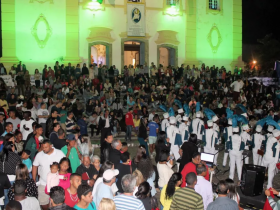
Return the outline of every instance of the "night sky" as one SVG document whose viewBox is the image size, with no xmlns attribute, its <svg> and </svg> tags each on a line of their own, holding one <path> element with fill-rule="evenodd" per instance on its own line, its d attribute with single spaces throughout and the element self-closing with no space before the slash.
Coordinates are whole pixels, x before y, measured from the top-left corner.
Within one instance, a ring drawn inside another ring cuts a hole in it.
<svg viewBox="0 0 280 210">
<path fill-rule="evenodd" d="M 267 34 L 272 33 L 274 38 L 280 41 L 280 0 L 242 0 L 243 8 L 243 44 L 256 44 L 258 39 L 262 38 Z"/>
</svg>

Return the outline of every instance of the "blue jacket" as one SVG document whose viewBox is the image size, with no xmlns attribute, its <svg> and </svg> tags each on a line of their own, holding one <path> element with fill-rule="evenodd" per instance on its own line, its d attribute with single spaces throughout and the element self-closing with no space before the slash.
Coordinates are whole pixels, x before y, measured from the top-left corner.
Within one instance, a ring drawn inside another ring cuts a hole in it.
<svg viewBox="0 0 280 210">
<path fill-rule="evenodd" d="M 80 128 L 80 134 L 83 135 L 88 135 L 87 128 L 87 124 L 85 120 L 81 119 L 80 118 L 77 122 L 77 123 Z"/>
</svg>

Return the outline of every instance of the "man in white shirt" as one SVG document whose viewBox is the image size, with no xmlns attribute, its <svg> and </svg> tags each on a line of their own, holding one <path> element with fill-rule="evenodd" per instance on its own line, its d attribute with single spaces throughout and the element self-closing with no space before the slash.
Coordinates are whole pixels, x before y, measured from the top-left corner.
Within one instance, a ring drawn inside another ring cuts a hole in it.
<svg viewBox="0 0 280 210">
<path fill-rule="evenodd" d="M 23 115 L 24 120 L 21 121 L 20 126 L 20 131 L 22 132 L 23 140 L 25 141 L 27 140 L 27 136 L 31 133 L 33 132 L 32 123 L 35 121 L 31 119 L 30 120 L 31 114 L 31 112 L 29 111 L 25 111 Z"/>
<path fill-rule="evenodd" d="M 22 206 L 22 210 L 39 210 L 40 208 L 40 206 L 38 200 L 34 197 L 28 197 L 25 195 L 27 186 L 25 181 L 21 179 L 15 181 L 14 192 L 14 200 L 20 202 Z"/>
<path fill-rule="evenodd" d="M 237 101 L 239 96 L 240 96 L 240 92 L 243 87 L 244 83 L 242 82 L 240 78 L 238 78 L 238 80 L 233 82 L 230 86 L 231 87 L 233 87 L 233 100 L 236 101 Z"/>
<path fill-rule="evenodd" d="M 196 169 L 197 175 L 197 183 L 195 186 L 195 191 L 201 195 L 203 199 L 204 209 L 206 210 L 208 205 L 212 202 L 213 202 L 213 196 L 212 187 L 211 183 L 207 180 L 206 181 L 205 177 L 207 173 L 207 168 L 202 164 L 198 165 L 197 165 Z"/>
<path fill-rule="evenodd" d="M 116 181 L 116 177 L 119 173 L 119 170 L 115 169 L 116 170 L 108 169 L 110 170 L 106 170 L 103 175 L 103 183 L 101 183 L 97 186 L 96 190 L 96 194 L 94 195 L 93 200 L 97 207 L 99 204 L 102 199 L 102 198 L 106 198 L 113 199 L 114 197 L 113 193 L 111 189 L 111 187 Z"/>
<path fill-rule="evenodd" d="M 43 210 L 48 210 L 49 199 L 49 195 L 45 194 L 45 188 L 47 180 L 47 175 L 50 171 L 50 166 L 53 162 L 57 162 L 59 163 L 62 158 L 65 157 L 64 153 L 60 150 L 55 149 L 49 140 L 46 140 L 42 142 L 42 149 L 44 150 L 38 153 L 37 154 L 33 163 L 32 173 L 32 177 L 35 182 L 36 182 L 37 172 L 38 170 L 38 176 L 39 174 L 40 178 L 38 185 L 38 199 L 41 206 Z"/>
</svg>

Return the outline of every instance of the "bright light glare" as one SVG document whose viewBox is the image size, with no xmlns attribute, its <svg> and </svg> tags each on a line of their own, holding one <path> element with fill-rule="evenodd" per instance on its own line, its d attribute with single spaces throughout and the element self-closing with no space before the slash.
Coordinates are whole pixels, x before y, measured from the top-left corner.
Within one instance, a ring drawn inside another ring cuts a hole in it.
<svg viewBox="0 0 280 210">
<path fill-rule="evenodd" d="M 256 64 L 258 62 L 255 60 L 254 59 L 253 64 Z"/>
</svg>

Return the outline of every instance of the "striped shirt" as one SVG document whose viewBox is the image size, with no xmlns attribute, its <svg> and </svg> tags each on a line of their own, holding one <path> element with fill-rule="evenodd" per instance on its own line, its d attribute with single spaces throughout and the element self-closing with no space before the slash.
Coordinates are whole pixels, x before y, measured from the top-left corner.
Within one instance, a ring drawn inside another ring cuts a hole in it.
<svg viewBox="0 0 280 210">
<path fill-rule="evenodd" d="M 144 206 L 143 205 L 142 201 L 132 196 L 129 196 L 122 194 L 121 195 L 115 196 L 114 201 L 116 206 L 116 210 L 145 210 Z"/>
<path fill-rule="evenodd" d="M 203 200 L 201 196 L 202 195 L 197 194 L 193 188 L 186 187 L 184 188 L 183 188 L 176 190 L 174 196 L 173 194 L 173 199 L 171 205 L 170 210 L 191 210 L 189 209 L 196 210 L 204 210 Z"/>
<path fill-rule="evenodd" d="M 72 134 L 74 132 L 74 128 L 76 124 L 75 123 L 73 120 L 74 119 L 71 119 L 67 118 L 65 123 L 66 127 L 66 130 L 67 134 Z"/>
</svg>

